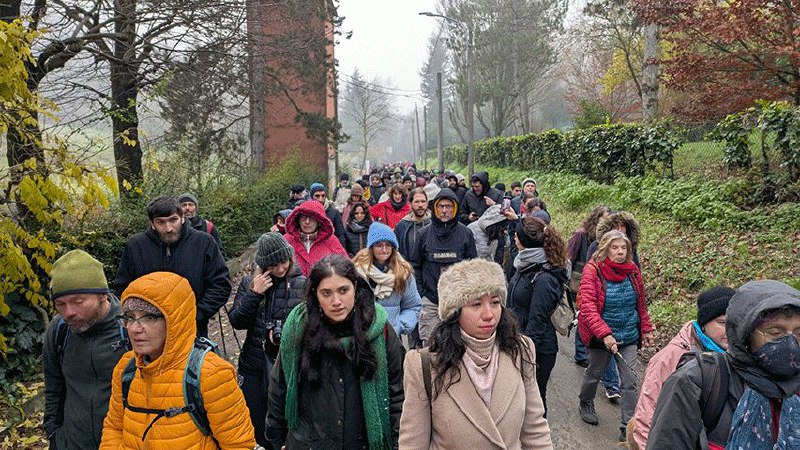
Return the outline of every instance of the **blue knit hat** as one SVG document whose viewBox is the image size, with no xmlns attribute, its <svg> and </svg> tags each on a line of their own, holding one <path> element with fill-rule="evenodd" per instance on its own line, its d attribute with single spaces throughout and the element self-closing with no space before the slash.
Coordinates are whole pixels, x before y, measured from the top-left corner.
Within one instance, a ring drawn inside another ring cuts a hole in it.
<svg viewBox="0 0 800 450">
<path fill-rule="evenodd" d="M 314 197 L 315 192 L 320 191 L 326 191 L 326 190 L 323 184 L 319 183 L 312 183 L 310 187 L 309 192 L 310 196 Z"/>
<path fill-rule="evenodd" d="M 373 222 L 369 228 L 367 240 L 367 248 L 370 248 L 374 245 L 381 242 L 389 242 L 397 249 L 399 246 L 397 239 L 393 230 L 388 226 L 379 222 Z"/>
</svg>

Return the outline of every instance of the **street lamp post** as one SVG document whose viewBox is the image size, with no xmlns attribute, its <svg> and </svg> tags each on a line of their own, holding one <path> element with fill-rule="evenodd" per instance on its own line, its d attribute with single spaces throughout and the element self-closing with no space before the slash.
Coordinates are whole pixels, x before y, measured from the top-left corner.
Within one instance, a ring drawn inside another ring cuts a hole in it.
<svg viewBox="0 0 800 450">
<path fill-rule="evenodd" d="M 442 18 L 467 29 L 467 41 L 466 61 L 467 71 L 466 77 L 467 91 L 467 111 L 466 115 L 467 137 L 467 149 L 468 169 L 470 178 L 474 172 L 474 102 L 472 76 L 473 67 L 473 29 L 471 25 L 459 20 L 440 14 L 428 12 L 420 12 L 419 15 Z"/>
</svg>

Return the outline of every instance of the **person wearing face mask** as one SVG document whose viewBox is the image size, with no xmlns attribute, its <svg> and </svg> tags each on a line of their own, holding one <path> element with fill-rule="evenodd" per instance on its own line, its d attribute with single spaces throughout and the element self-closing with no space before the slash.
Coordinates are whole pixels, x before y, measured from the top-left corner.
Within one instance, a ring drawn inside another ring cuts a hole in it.
<svg viewBox="0 0 800 450">
<path fill-rule="evenodd" d="M 632 247 L 629 239 L 621 232 L 614 230 L 608 232 L 601 237 L 598 249 L 584 268 L 579 290 L 581 301 L 581 312 L 578 317 L 578 330 L 582 340 L 588 348 L 588 364 L 579 396 L 579 411 L 582 420 L 591 425 L 597 425 L 599 421 L 595 411 L 594 402 L 598 384 L 610 360 L 617 357 L 621 383 L 621 417 L 619 442 L 626 442 L 626 426 L 633 414 L 638 396 L 635 372 L 638 366 L 637 349 L 641 346 L 652 347 L 654 329 L 647 310 L 644 285 L 640 271 L 632 260 Z"/>
<path fill-rule="evenodd" d="M 323 449 L 333 450 L 360 449 L 387 450 L 396 448 L 403 397 L 402 380 L 403 347 L 396 333 L 387 320 L 387 313 L 375 300 L 369 285 L 357 272 L 352 262 L 341 255 L 330 255 L 317 262 L 312 268 L 304 301 L 292 310 L 285 324 L 279 352 L 269 381 L 266 438 L 273 449 Z"/>
<path fill-rule="evenodd" d="M 417 325 L 421 302 L 412 267 L 398 252 L 398 241 L 393 231 L 387 226 L 376 221 L 370 226 L 367 241 L 367 247 L 356 254 L 353 261 L 360 276 L 366 280 L 373 290 L 376 301 L 386 309 L 389 321 L 398 335 L 410 335 Z"/>
<path fill-rule="evenodd" d="M 716 352 L 723 353 L 728 346 L 728 341 L 725 333 L 726 319 L 725 313 L 731 298 L 736 292 L 730 287 L 719 285 L 701 292 L 697 299 L 697 319 L 687 322 L 675 337 L 650 359 L 642 382 L 641 391 L 633 418 L 629 423 L 627 434 L 629 449 L 644 449 L 648 439 L 652 418 L 664 381 L 676 370 L 684 354 L 688 352 Z"/>
<path fill-rule="evenodd" d="M 258 240 L 254 260 L 256 267 L 254 275 L 243 277 L 236 294 L 232 308 L 228 313 L 231 324 L 237 330 L 248 330 L 238 360 L 239 383 L 249 410 L 251 421 L 255 430 L 256 441 L 260 445 L 266 447 L 265 426 L 267 407 L 265 400 L 267 394 L 269 375 L 276 358 L 281 340 L 283 325 L 290 312 L 302 299 L 306 279 L 293 261 L 294 250 L 279 233 L 270 232 L 261 235 Z"/>
<path fill-rule="evenodd" d="M 666 449 L 796 449 L 800 440 L 800 340 L 800 291 L 782 282 L 771 280 L 746 282 L 732 297 L 726 312 L 726 331 L 728 346 L 726 353 L 690 359 L 666 380 L 657 404 L 646 449 Z"/>
</svg>

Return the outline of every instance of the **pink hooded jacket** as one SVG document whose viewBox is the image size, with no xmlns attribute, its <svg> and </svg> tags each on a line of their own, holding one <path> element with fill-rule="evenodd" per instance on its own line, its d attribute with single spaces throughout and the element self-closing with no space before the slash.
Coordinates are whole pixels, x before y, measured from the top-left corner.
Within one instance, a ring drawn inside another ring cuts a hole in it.
<svg viewBox="0 0 800 450">
<path fill-rule="evenodd" d="M 336 253 L 348 257 L 346 252 L 334 234 L 333 224 L 327 217 L 321 203 L 310 199 L 296 207 L 286 219 L 286 232 L 284 236 L 289 244 L 294 248 L 294 258 L 304 276 L 308 276 L 313 265 L 325 256 Z M 301 215 L 312 218 L 318 222 L 318 235 L 308 251 L 300 238 L 300 229 L 297 218 Z"/>
<path fill-rule="evenodd" d="M 674 338 L 662 349 L 651 358 L 648 364 L 633 418 L 635 424 L 634 435 L 634 440 L 640 449 L 645 449 L 657 401 L 663 385 L 666 380 L 676 369 L 681 356 L 688 352 L 702 351 L 702 347 L 695 337 L 693 327 L 693 320 L 685 324 Z"/>
</svg>

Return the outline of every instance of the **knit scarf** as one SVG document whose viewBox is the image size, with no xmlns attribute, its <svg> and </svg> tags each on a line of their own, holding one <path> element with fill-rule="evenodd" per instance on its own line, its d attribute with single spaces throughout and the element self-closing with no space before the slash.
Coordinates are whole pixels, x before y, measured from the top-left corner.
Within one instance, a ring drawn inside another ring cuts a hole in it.
<svg viewBox="0 0 800 450">
<path fill-rule="evenodd" d="M 373 265 L 371 265 L 367 273 L 362 266 L 357 266 L 356 268 L 357 272 L 372 286 L 369 282 L 371 279 L 375 284 L 373 290 L 375 297 L 382 300 L 388 297 L 392 294 L 394 288 L 395 276 L 391 270 L 387 270 L 385 273 Z"/>
<path fill-rule="evenodd" d="M 614 262 L 609 258 L 604 259 L 606 260 L 601 261 L 598 265 L 605 280 L 612 282 L 620 282 L 626 279 L 630 273 L 637 269 L 637 267 L 634 262 L 618 263 Z"/>
<path fill-rule="evenodd" d="M 514 268 L 518 270 L 522 270 L 534 264 L 544 264 L 548 262 L 547 256 L 543 248 L 526 248 L 519 252 L 513 263 Z"/>
<path fill-rule="evenodd" d="M 496 333 L 493 333 L 489 338 L 481 340 L 473 337 L 469 335 L 461 329 L 461 335 L 466 347 L 462 360 L 469 377 L 482 400 L 488 409 L 491 402 L 491 396 L 499 365 L 499 347 L 496 343 Z"/>
<path fill-rule="evenodd" d="M 772 426 L 773 415 L 770 400 L 749 387 L 744 392 L 732 417 L 728 443 L 725 449 L 748 450 L 781 450 L 796 449 L 800 444 L 800 398 L 797 394 L 783 400 L 781 404 L 777 440 L 773 441 Z"/>
<path fill-rule="evenodd" d="M 404 197 L 400 202 L 396 202 L 391 198 L 390 197 L 390 202 L 392 206 L 395 211 L 400 211 L 407 203 Z"/>
<path fill-rule="evenodd" d="M 720 353 L 726 352 L 715 342 L 704 333 L 702 329 L 696 320 L 692 322 L 694 327 L 695 335 L 705 351 L 710 351 Z"/>
<path fill-rule="evenodd" d="M 362 403 L 370 449 L 390 449 L 389 396 L 386 345 L 384 332 L 387 322 L 387 313 L 380 305 L 375 304 L 375 317 L 367 332 L 366 336 L 379 362 L 373 379 L 361 379 Z M 301 350 L 301 340 L 307 321 L 307 303 L 299 303 L 289 315 L 284 325 L 280 348 L 281 363 L 286 383 L 286 392 L 285 415 L 289 430 L 296 429 L 299 422 L 298 386 L 299 378 L 299 359 Z M 346 354 L 354 345 L 353 338 L 349 336 L 338 339 Z"/>
</svg>

